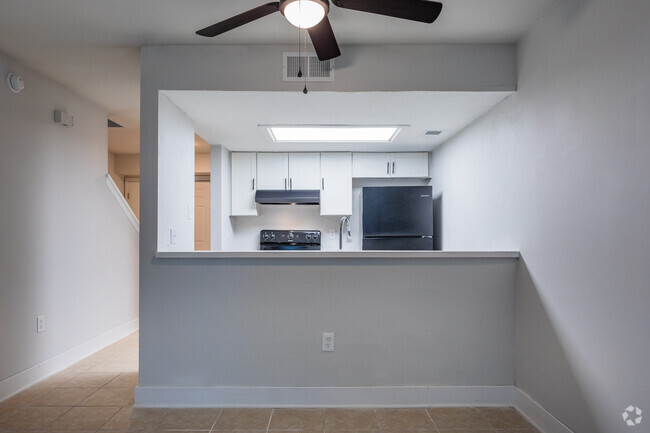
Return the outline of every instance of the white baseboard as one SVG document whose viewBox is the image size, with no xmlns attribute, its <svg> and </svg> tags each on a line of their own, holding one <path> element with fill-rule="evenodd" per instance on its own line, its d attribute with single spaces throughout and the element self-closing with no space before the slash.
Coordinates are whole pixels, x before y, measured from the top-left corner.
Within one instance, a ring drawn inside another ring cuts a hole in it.
<svg viewBox="0 0 650 433">
<path fill-rule="evenodd" d="M 514 395 L 514 402 L 515 408 L 539 430 L 544 433 L 574 433 L 574 432 L 550 413 L 523 391 L 518 388 L 515 388 Z"/>
<path fill-rule="evenodd" d="M 5 399 L 39 381 L 70 366 L 75 363 L 111 344 L 121 339 L 139 329 L 139 319 L 135 319 L 62 353 L 34 366 L 12 376 L 0 382 L 0 401 Z"/>
<path fill-rule="evenodd" d="M 512 406 L 514 402 L 514 387 L 510 386 L 409 386 L 387 387 L 231 387 L 183 388 L 141 387 L 136 388 L 135 400 L 138 407 L 323 407 L 414 407 L 447 406 Z"/>
</svg>

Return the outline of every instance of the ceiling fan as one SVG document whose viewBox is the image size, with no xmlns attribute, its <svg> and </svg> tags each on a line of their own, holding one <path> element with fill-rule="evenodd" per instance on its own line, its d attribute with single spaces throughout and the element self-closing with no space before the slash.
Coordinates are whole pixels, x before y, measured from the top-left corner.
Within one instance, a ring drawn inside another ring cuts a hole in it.
<svg viewBox="0 0 650 433">
<path fill-rule="evenodd" d="M 200 36 L 213 37 L 254 21 L 275 12 L 280 11 L 290 23 L 297 27 L 307 29 L 318 57 L 322 61 L 338 57 L 341 53 L 330 23 L 327 17 L 329 10 L 329 0 L 281 0 L 274 2 L 268 3 L 202 29 L 196 32 Z M 338 7 L 425 23 L 433 23 L 438 17 L 442 9 L 442 4 L 435 1 L 421 0 L 332 0 L 333 4 Z"/>
</svg>

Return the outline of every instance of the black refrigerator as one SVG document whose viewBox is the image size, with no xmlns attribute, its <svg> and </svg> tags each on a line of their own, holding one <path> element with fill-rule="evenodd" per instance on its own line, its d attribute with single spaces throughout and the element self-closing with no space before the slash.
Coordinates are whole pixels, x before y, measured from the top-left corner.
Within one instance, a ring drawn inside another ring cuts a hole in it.
<svg viewBox="0 0 650 433">
<path fill-rule="evenodd" d="M 415 186 L 413 187 L 364 187 L 362 191 L 363 213 L 363 235 L 362 250 L 433 250 L 433 209 L 432 186 Z"/>
</svg>

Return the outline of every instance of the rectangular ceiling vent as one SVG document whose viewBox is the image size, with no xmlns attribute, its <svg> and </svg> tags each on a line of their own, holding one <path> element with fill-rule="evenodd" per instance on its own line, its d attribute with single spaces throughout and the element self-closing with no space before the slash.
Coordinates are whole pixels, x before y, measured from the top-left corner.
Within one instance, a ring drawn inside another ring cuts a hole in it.
<svg viewBox="0 0 650 433">
<path fill-rule="evenodd" d="M 285 52 L 283 55 L 283 81 L 287 81 L 291 82 L 300 81 L 321 82 L 330 82 L 334 81 L 334 60 L 320 61 L 315 53 L 309 53 Z M 302 72 L 302 76 L 299 78 L 299 72 Z"/>
<path fill-rule="evenodd" d="M 438 130 L 427 130 L 422 133 L 421 138 L 426 139 L 433 139 L 437 137 L 442 134 L 442 131 Z"/>
</svg>

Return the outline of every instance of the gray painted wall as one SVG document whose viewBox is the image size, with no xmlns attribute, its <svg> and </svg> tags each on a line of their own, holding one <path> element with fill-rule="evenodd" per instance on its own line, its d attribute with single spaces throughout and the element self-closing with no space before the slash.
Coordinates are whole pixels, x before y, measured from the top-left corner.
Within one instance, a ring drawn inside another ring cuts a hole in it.
<svg viewBox="0 0 650 433">
<path fill-rule="evenodd" d="M 10 72 L 20 73 L 26 82 L 24 92 L 13 94 L 4 83 L 0 87 L 0 241 L 0 400 L 4 391 L 12 392 L 47 373 L 37 372 L 19 380 L 14 376 L 39 364 L 39 371 L 55 372 L 41 364 L 137 319 L 138 287 L 138 235 L 106 186 L 104 176 L 108 169 L 106 111 L 31 71 L 0 52 L 0 76 L 5 77 Z M 53 109 L 65 110 L 74 117 L 74 127 L 64 127 L 53 123 Z M 36 334 L 36 315 L 46 315 L 46 331 Z M 61 362 L 75 362 L 74 356 L 69 354 Z"/>
<path fill-rule="evenodd" d="M 434 152 L 434 185 L 442 195 L 444 249 L 520 249 L 523 258 L 518 275 L 516 384 L 575 432 L 630 432 L 620 416 L 624 408 L 631 404 L 650 410 L 650 348 L 646 335 L 650 325 L 650 145 L 650 80 L 650 25 L 650 3 L 645 0 L 621 2 L 610 0 L 558 1 L 520 45 L 519 91 L 455 139 Z"/>
<path fill-rule="evenodd" d="M 235 260 L 164 259 L 155 261 L 141 296 L 140 387 L 276 386 L 281 387 L 331 386 L 512 385 L 514 380 L 514 289 L 517 261 L 508 259 L 468 260 L 310 260 Z M 321 353 L 321 332 L 336 332 L 335 353 Z"/>
<path fill-rule="evenodd" d="M 296 91 L 295 85 L 281 82 L 281 52 L 292 47 L 143 47 L 142 54 L 141 143 L 141 320 L 140 387 L 210 387 L 233 385 L 276 386 L 425 385 L 434 384 L 509 385 L 513 384 L 514 316 L 514 289 L 516 260 L 468 261 L 357 260 L 241 261 L 155 259 L 158 173 L 158 91 L 163 90 L 263 90 Z M 373 91 L 514 89 L 516 75 L 514 46 L 477 46 L 389 47 L 345 47 L 335 83 L 314 83 L 313 90 L 368 90 Z M 336 331 L 337 352 L 323 355 L 320 351 L 320 332 Z"/>
</svg>

